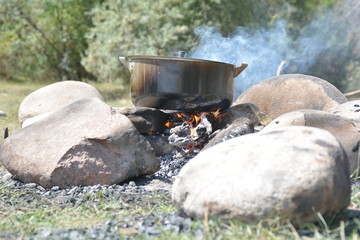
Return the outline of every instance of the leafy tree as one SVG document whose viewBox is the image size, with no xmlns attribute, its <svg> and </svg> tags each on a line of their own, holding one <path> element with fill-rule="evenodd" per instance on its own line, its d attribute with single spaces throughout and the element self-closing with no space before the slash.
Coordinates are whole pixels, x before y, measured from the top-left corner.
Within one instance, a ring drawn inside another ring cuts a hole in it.
<svg viewBox="0 0 360 240">
<path fill-rule="evenodd" d="M 239 2 L 234 0 L 229 1 L 213 0 L 202 1 L 196 0 L 180 1 L 182 0 L 158 0 L 152 1 L 122 0 L 107 0 L 100 6 L 94 7 L 92 14 L 94 26 L 87 36 L 89 47 L 86 56 L 82 62 L 86 69 L 93 74 L 101 81 L 108 81 L 121 80 L 121 73 L 125 74 L 125 69 L 120 67 L 117 57 L 121 55 L 127 56 L 136 54 L 159 55 L 168 55 L 178 50 L 189 50 L 198 44 L 193 32 L 195 27 L 205 24 L 215 26 L 225 31 L 230 32 L 233 21 L 243 25 L 249 23 L 246 14 L 233 14 L 234 9 L 231 5 Z M 246 8 L 250 7 L 246 4 L 239 4 Z M 124 77 L 126 83 L 128 77 Z M 233 13 L 228 15 L 227 11 Z"/>
<path fill-rule="evenodd" d="M 210 26 L 218 28 L 224 35 L 231 34 L 237 26 L 248 26 L 252 27 L 265 26 L 270 26 L 278 20 L 284 18 L 296 20 L 299 24 L 289 25 L 295 33 L 301 31 L 301 26 L 306 25 L 313 15 L 319 5 L 332 5 L 336 0 L 318 0 L 314 1 L 306 0 L 261 0 L 257 1 L 245 0 L 189 0 L 185 1 L 175 0 L 159 0 L 147 1 L 125 0 L 106 0 L 103 4 L 95 7 L 92 11 L 92 17 L 94 26 L 87 35 L 89 46 L 86 55 L 82 60 L 84 67 L 101 81 L 118 81 L 126 84 L 129 78 L 126 70 L 116 61 L 119 55 L 125 56 L 138 54 L 143 55 L 169 55 L 178 50 L 190 51 L 199 43 L 194 34 L 194 29 L 199 26 Z"/>
<path fill-rule="evenodd" d="M 91 24 L 91 19 L 87 13 L 95 4 L 103 2 L 100 0 L 64 0 L 60 1 L 44 0 L 30 0 L 26 1 L 16 0 L 0 0 L 0 62 L 4 67 L 0 70 L 0 74 L 4 77 L 10 79 L 24 80 L 29 79 L 36 80 L 51 79 L 55 80 L 64 79 L 73 79 L 78 80 L 89 75 L 80 63 L 81 57 L 84 53 L 87 47 L 87 43 L 84 36 Z"/>
<path fill-rule="evenodd" d="M 260 0 L 256 1 L 246 0 L 145 0 L 141 1 L 131 0 L 63 0 L 59 1 L 49 0 L 0 0 L 0 78 L 16 80 L 53 80 L 70 79 L 81 80 L 91 78 L 101 81 L 111 82 L 115 81 L 128 84 L 129 76 L 126 69 L 117 61 L 117 57 L 137 54 L 158 55 L 169 55 L 179 50 L 191 51 L 199 42 L 194 33 L 194 29 L 200 26 L 216 27 L 225 36 L 229 35 L 239 26 L 270 28 L 280 19 L 287 19 L 287 28 L 292 34 L 295 44 L 304 29 L 314 18 L 320 9 L 335 5 L 340 6 L 346 3 L 353 12 L 357 10 L 357 0 Z M 309 73 L 329 80 L 341 89 L 350 89 L 358 86 L 359 66 L 359 52 L 353 49 L 359 49 L 358 36 L 351 42 L 341 42 L 346 47 L 338 47 L 330 52 L 325 52 L 320 55 L 316 64 L 310 69 Z M 346 18 L 351 21 L 351 29 L 356 29 L 359 22 L 359 10 Z M 353 36 L 359 35 L 359 30 L 354 30 Z"/>
</svg>

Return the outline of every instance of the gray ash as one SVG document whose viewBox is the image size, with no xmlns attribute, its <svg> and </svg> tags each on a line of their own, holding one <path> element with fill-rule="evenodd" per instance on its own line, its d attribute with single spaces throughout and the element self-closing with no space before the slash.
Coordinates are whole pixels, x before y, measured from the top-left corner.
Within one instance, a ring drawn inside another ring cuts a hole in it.
<svg viewBox="0 0 360 240">
<path fill-rule="evenodd" d="M 159 157 L 161 162 L 160 170 L 154 174 L 154 177 L 158 177 L 172 180 L 179 173 L 182 168 L 192 157 L 184 157 L 183 154 L 186 155 L 186 152 L 175 150 L 173 152 L 167 155 L 161 156 Z"/>
</svg>

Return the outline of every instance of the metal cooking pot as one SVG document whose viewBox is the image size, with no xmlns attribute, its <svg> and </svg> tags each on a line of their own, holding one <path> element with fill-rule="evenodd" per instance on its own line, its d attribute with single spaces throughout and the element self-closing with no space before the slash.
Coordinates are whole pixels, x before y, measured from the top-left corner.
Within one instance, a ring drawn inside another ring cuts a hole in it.
<svg viewBox="0 0 360 240">
<path fill-rule="evenodd" d="M 119 57 L 120 62 L 129 69 L 131 76 L 130 82 L 131 88 L 131 98 L 135 106 L 142 107 L 152 107 L 162 109 L 193 111 L 207 111 L 214 108 L 224 109 L 229 107 L 233 101 L 234 87 L 234 78 L 238 76 L 248 65 L 244 63 L 239 68 L 227 63 L 180 57 L 148 56 L 130 56 L 128 57 Z"/>
</svg>

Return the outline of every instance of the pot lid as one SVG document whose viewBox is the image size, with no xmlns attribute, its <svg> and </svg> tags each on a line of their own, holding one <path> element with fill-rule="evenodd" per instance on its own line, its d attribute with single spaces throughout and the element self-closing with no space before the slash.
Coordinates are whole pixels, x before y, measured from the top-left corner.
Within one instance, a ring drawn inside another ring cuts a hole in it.
<svg viewBox="0 0 360 240">
<path fill-rule="evenodd" d="M 132 56 L 125 57 L 132 61 L 140 61 L 144 60 L 157 61 L 183 61 L 194 62 L 213 63 L 220 64 L 233 65 L 233 66 L 235 65 L 223 62 L 207 60 L 193 58 L 183 57 L 162 56 L 158 56 L 142 55 L 132 55 Z"/>
</svg>

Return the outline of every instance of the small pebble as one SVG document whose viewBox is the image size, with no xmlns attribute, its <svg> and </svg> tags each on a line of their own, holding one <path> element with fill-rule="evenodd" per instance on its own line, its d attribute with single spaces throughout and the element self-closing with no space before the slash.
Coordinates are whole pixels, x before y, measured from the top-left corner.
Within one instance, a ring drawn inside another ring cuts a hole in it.
<svg viewBox="0 0 360 240">
<path fill-rule="evenodd" d="M 28 183 L 23 185 L 25 186 L 23 187 L 28 188 L 36 188 L 37 186 L 37 184 L 33 183 Z"/>
<path fill-rule="evenodd" d="M 37 185 L 37 189 L 43 192 L 46 190 L 45 188 L 39 185 Z"/>
<path fill-rule="evenodd" d="M 73 187 L 73 188 L 69 190 L 67 194 L 70 195 L 71 195 L 77 191 L 78 187 L 76 186 L 77 187 Z"/>
<path fill-rule="evenodd" d="M 10 180 L 11 180 L 12 176 L 12 174 L 8 172 L 7 172 L 1 177 L 0 178 L 0 182 L 6 182 Z"/>
<path fill-rule="evenodd" d="M 48 196 L 52 194 L 50 193 L 52 192 L 48 191 L 44 193 L 43 196 Z"/>
<path fill-rule="evenodd" d="M 129 187 L 136 187 L 136 183 L 134 181 L 130 181 L 128 184 Z"/>
</svg>

